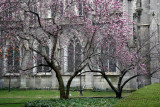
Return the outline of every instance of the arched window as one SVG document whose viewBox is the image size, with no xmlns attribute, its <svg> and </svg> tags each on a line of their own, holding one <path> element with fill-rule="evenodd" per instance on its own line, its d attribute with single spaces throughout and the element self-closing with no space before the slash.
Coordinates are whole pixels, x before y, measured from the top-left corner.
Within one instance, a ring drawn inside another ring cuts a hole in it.
<svg viewBox="0 0 160 107">
<path fill-rule="evenodd" d="M 43 59 L 41 55 L 38 54 L 37 57 L 37 65 L 39 65 L 43 63 L 42 59 Z M 37 72 L 42 72 L 43 70 L 42 71 L 42 66 L 38 66 L 37 68 Z M 41 54 L 42 52 L 42 46 L 40 44 L 38 47 L 38 50 Z"/>
<path fill-rule="evenodd" d="M 8 51 L 8 67 L 11 68 L 13 67 L 13 63 L 14 57 L 13 47 L 10 46 L 7 51 Z"/>
<path fill-rule="evenodd" d="M 76 37 L 72 37 L 74 38 L 70 40 L 70 43 L 68 47 L 68 72 L 74 72 L 77 68 L 78 70 L 78 66 L 79 66 L 81 62 L 82 52 L 81 54 L 81 49 L 82 49 L 79 41 Z"/>
<path fill-rule="evenodd" d="M 79 42 L 77 44 L 76 42 L 75 51 L 75 68 L 78 68 L 78 66 L 81 62 L 81 53 L 82 55 L 81 50 L 81 46 Z"/>
<path fill-rule="evenodd" d="M 0 49 L 0 74 L 2 72 L 3 62 L 3 56 L 1 48 Z"/>
<path fill-rule="evenodd" d="M 19 62 L 20 60 L 19 61 L 20 57 L 19 47 L 17 46 L 11 46 L 7 49 L 8 53 L 8 69 L 10 73 L 11 71 L 15 73 L 16 72 L 18 72 L 19 68 L 19 64 L 20 64 Z"/>
<path fill-rule="evenodd" d="M 45 46 L 45 50 L 48 57 L 49 57 L 49 47 L 47 46 Z M 45 66 L 44 65 L 44 70 L 45 72 L 49 72 L 49 67 Z M 46 64 L 47 64 L 45 60 L 44 62 Z"/>
<path fill-rule="evenodd" d="M 115 51 L 115 47 L 108 44 L 108 45 L 107 49 L 108 48 L 106 51 L 106 47 L 101 47 L 101 54 L 100 63 L 102 64 L 101 68 L 102 66 L 104 71 L 105 70 L 107 72 L 116 72 L 116 64 L 115 66 L 116 62 L 115 58 L 113 58 L 113 55 Z"/>
<path fill-rule="evenodd" d="M 2 67 L 3 63 L 3 44 L 2 31 L 0 29 L 0 75 L 2 71 L 2 69 L 3 65 Z"/>
<path fill-rule="evenodd" d="M 82 16 L 83 14 L 83 4 L 82 0 L 79 0 L 79 7 L 78 8 L 79 16 Z"/>
<path fill-rule="evenodd" d="M 34 4 L 32 5 L 30 7 L 31 11 L 35 12 L 36 14 L 37 12 L 37 6 L 35 4 L 36 3 L 35 0 L 30 0 L 30 3 Z M 32 23 L 36 22 L 37 18 L 38 17 L 34 14 L 32 12 L 30 16 L 30 20 Z"/>
<path fill-rule="evenodd" d="M 51 16 L 52 18 L 55 14 L 55 11 L 56 9 L 55 5 L 53 5 L 49 8 L 51 8 Z"/>
<path fill-rule="evenodd" d="M 73 47 L 74 44 L 72 39 L 71 41 L 68 48 L 68 70 L 69 72 L 73 72 L 74 70 L 74 45 Z"/>
<path fill-rule="evenodd" d="M 63 11 L 64 6 L 62 1 L 60 1 L 60 14 L 63 15 L 63 13 L 64 9 Z"/>
<path fill-rule="evenodd" d="M 14 52 L 14 70 L 17 71 L 19 70 L 20 60 L 20 53 L 19 48 L 20 47 L 16 46 Z"/>
<path fill-rule="evenodd" d="M 49 47 L 48 46 L 42 47 L 40 44 L 38 47 L 39 52 L 42 53 L 45 51 L 47 55 L 48 57 L 49 55 Z M 38 57 L 37 61 L 37 65 L 44 64 L 45 64 L 47 65 L 46 61 L 44 59 L 41 55 L 38 54 L 38 55 L 37 59 Z M 49 71 L 49 67 L 45 66 L 39 66 L 38 68 L 37 66 L 37 71 L 40 72 L 48 72 Z"/>
</svg>

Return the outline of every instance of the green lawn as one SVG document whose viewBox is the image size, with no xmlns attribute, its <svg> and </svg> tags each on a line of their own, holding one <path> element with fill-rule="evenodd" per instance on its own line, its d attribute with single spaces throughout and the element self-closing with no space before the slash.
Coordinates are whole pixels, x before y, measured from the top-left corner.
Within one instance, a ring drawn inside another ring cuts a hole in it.
<svg viewBox="0 0 160 107">
<path fill-rule="evenodd" d="M 150 85 L 142 88 L 133 93 L 127 97 L 123 99 L 118 101 L 114 107 L 160 107 L 160 85 L 159 83 L 155 83 L 157 84 Z"/>
<path fill-rule="evenodd" d="M 74 105 L 74 101 L 76 101 L 88 104 L 90 104 L 86 102 L 93 102 L 94 106 L 95 105 L 99 103 L 99 100 L 104 106 L 105 107 L 105 104 L 108 105 L 112 106 L 114 104 L 115 104 L 114 107 L 160 107 L 160 84 L 157 84 L 159 83 L 148 86 L 147 86 L 136 91 L 131 94 L 129 93 L 123 93 L 123 96 L 129 96 L 124 98 L 118 101 L 117 99 L 110 99 L 106 98 L 100 99 L 95 99 L 91 98 L 87 99 L 83 99 L 73 98 L 75 97 L 115 97 L 115 96 L 114 92 L 95 92 L 87 90 L 83 91 L 83 96 L 79 96 L 79 92 L 75 91 L 76 92 L 71 91 L 70 94 L 71 94 L 70 98 L 72 98 L 71 100 L 67 101 L 60 101 L 60 102 L 68 104 L 72 104 L 72 100 Z M 51 90 L 12 90 L 11 93 L 8 93 L 8 90 L 0 90 L 0 107 L 23 107 L 25 102 L 29 101 L 38 100 L 47 100 L 53 98 L 54 98 L 53 100 L 57 98 L 59 98 L 59 91 Z M 18 104 L 5 104 L 4 106 L 4 103 L 20 103 Z M 118 102 L 118 103 L 115 102 L 119 101 Z M 58 99 L 57 101 L 59 102 Z M 111 102 L 111 105 L 110 104 Z"/>
<path fill-rule="evenodd" d="M 11 90 L 11 93 L 8 93 L 8 90 L 0 90 L 0 103 L 0 107 L 21 107 L 25 105 L 23 104 L 9 104 L 1 105 L 1 104 L 6 103 L 25 103 L 25 102 L 39 99 L 41 100 L 53 98 L 59 98 L 59 91 L 51 90 Z M 83 92 L 83 96 L 80 96 L 79 93 L 80 92 L 74 91 L 75 92 L 71 91 L 70 92 L 70 98 L 76 97 L 115 97 L 115 96 L 114 92 L 95 92 L 87 90 L 86 90 L 84 91 Z M 126 96 L 130 93 L 125 93 L 122 95 Z"/>
</svg>

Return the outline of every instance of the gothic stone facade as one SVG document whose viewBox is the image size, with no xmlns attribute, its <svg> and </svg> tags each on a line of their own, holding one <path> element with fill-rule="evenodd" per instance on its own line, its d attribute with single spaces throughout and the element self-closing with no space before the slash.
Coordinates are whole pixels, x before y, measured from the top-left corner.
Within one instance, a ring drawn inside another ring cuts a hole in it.
<svg viewBox="0 0 160 107">
<path fill-rule="evenodd" d="M 147 46 L 145 51 L 151 48 L 154 44 L 155 43 L 159 41 L 159 34 L 160 30 L 159 27 L 160 19 L 159 21 L 160 15 L 160 1 L 158 0 L 123 0 L 123 10 L 129 14 L 132 21 L 133 20 L 137 20 L 135 25 L 131 25 L 133 29 L 134 34 L 136 35 L 135 37 L 139 38 L 142 40 L 147 36 L 152 35 L 154 31 L 155 32 L 157 32 L 153 34 L 157 35 L 150 40 L 152 41 L 156 41 Z M 58 89 L 58 85 L 56 77 L 54 73 L 55 72 L 43 72 L 48 70 L 49 69 L 44 67 L 38 68 L 34 68 L 32 72 L 36 74 L 37 75 L 29 75 L 31 76 L 25 75 L 21 75 L 18 73 L 11 74 L 6 72 L 10 65 L 18 64 L 14 61 L 13 57 L 14 58 L 16 58 L 16 55 L 24 55 L 26 56 L 26 60 L 31 60 L 31 54 L 30 52 L 26 52 L 24 53 L 22 48 L 20 45 L 20 50 L 17 54 L 17 52 L 13 52 L 13 56 L 9 59 L 7 59 L 11 61 L 1 60 L 0 61 L 0 72 L 1 74 L 5 72 L 4 76 L 0 78 L 0 88 L 4 88 L 9 86 L 8 85 L 10 80 L 11 86 L 12 87 L 26 88 L 37 89 Z M 99 73 L 87 73 L 82 75 L 82 86 L 85 86 L 86 89 L 101 89 L 105 90 L 110 88 L 108 84 Z M 160 73 L 157 73 L 151 77 L 144 77 L 136 78 L 127 83 L 127 84 L 124 89 L 129 90 L 133 90 L 137 89 L 140 85 L 145 85 L 151 83 L 160 82 Z M 73 35 L 80 35 L 82 34 L 75 29 L 72 29 L 70 35 L 72 35 L 71 38 L 66 38 L 69 43 L 72 39 L 72 43 L 73 47 L 65 46 L 63 47 L 63 51 L 56 54 L 59 54 L 63 56 L 68 56 L 69 58 L 67 51 L 68 48 L 73 48 L 76 52 L 76 48 L 80 49 L 82 41 L 78 38 L 73 38 Z M 155 64 L 157 67 L 159 63 L 158 64 L 157 56 L 154 55 L 158 55 L 158 50 L 154 50 L 150 52 L 152 53 L 149 58 L 151 59 L 150 63 L 146 66 L 150 66 L 148 68 L 148 72 L 152 72 L 150 71 L 155 68 Z M 62 66 L 63 78 L 66 84 L 67 81 L 70 75 L 70 73 L 68 73 L 68 64 L 72 63 L 67 58 L 64 58 L 62 62 Z M 109 78 L 116 86 L 119 73 L 119 72 L 115 70 L 115 72 L 108 72 Z M 78 76 L 74 78 L 72 82 L 71 87 L 79 87 L 80 83 L 80 76 Z M 143 83 L 138 79 L 143 78 L 148 83 Z M 48 52 L 46 53 L 50 54 L 50 43 L 47 48 Z M 63 32 L 64 36 L 66 31 L 68 35 L 68 28 L 66 28 Z M 136 38 L 132 38 L 131 45 L 135 45 L 132 43 L 135 39 Z M 129 77 L 133 74 L 129 74 L 124 77 L 127 78 Z M 34 65 L 34 62 L 29 63 Z M 21 62 L 18 63 L 20 65 Z M 11 79 L 8 78 L 11 77 Z M 88 69 L 83 69 L 86 70 Z"/>
</svg>

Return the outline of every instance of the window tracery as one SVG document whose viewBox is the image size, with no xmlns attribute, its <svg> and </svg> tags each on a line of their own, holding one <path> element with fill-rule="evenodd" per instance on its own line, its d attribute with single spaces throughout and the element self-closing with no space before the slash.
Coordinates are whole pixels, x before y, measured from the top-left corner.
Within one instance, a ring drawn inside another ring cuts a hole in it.
<svg viewBox="0 0 160 107">
<path fill-rule="evenodd" d="M 8 50 L 7 48 L 8 56 L 5 56 L 9 58 L 7 59 L 8 61 L 8 69 L 10 73 L 11 71 L 14 72 L 14 73 L 19 71 L 20 63 L 20 56 L 19 47 L 17 46 L 9 46 Z"/>
<path fill-rule="evenodd" d="M 116 62 L 115 58 L 112 57 L 115 51 L 115 47 L 108 43 L 108 47 L 107 51 L 106 48 L 105 50 L 103 46 L 101 49 L 101 56 L 99 60 L 101 60 L 102 66 L 101 66 L 104 71 L 109 72 L 116 72 L 116 64 L 115 66 Z"/>
<path fill-rule="evenodd" d="M 49 47 L 47 46 L 43 47 L 40 45 L 38 46 L 38 50 L 40 53 L 44 53 L 42 51 L 46 51 L 47 56 L 49 56 Z M 48 72 L 49 71 L 49 67 L 45 66 L 38 66 L 37 68 L 37 72 Z M 37 65 L 44 64 L 46 64 L 47 65 L 45 60 L 44 59 L 41 55 L 38 55 L 37 58 L 38 58 L 37 61 Z M 43 50 L 43 49 L 44 49 L 45 50 Z"/>
<path fill-rule="evenodd" d="M 79 64 L 80 65 L 82 57 L 82 48 L 80 43 L 78 39 L 77 37 L 76 39 L 75 35 L 70 41 L 70 42 L 68 46 L 68 72 L 73 72 L 78 69 Z"/>
</svg>

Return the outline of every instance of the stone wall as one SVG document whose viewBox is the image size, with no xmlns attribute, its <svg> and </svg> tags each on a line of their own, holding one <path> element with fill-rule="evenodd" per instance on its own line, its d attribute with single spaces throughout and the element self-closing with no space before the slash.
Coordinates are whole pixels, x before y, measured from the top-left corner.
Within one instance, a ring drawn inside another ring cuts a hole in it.
<svg viewBox="0 0 160 107">
<path fill-rule="evenodd" d="M 38 75 L 34 76 L 19 76 L 11 77 L 11 87 L 14 88 L 31 89 L 58 89 L 58 84 L 55 76 L 51 75 Z M 108 84 L 104 78 L 100 75 L 96 75 L 98 74 L 94 75 L 90 75 L 93 77 L 89 77 L 89 75 L 84 75 L 81 76 L 82 83 L 82 87 L 84 87 L 86 89 L 90 89 L 107 90 L 111 90 L 110 86 Z M 9 87 L 9 76 L 7 76 L 0 79 L 0 88 L 5 88 Z M 80 86 L 80 76 L 78 76 L 74 78 L 71 84 L 71 88 L 76 88 Z M 110 75 L 109 78 L 114 85 L 115 87 L 117 84 L 118 78 L 118 75 Z M 126 90 L 136 90 L 136 89 L 135 85 L 128 83 L 124 88 Z M 63 75 L 64 82 L 65 86 L 67 83 L 68 78 L 69 80 L 70 75 Z"/>
<path fill-rule="evenodd" d="M 0 88 L 6 88 L 9 87 L 9 79 L 11 81 L 11 86 L 12 88 L 19 88 L 20 87 L 20 77 L 19 76 L 14 76 L 14 77 L 5 76 L 0 79 Z M 11 80 L 10 79 L 11 79 Z"/>
<path fill-rule="evenodd" d="M 144 41 L 146 37 L 152 36 L 153 33 L 156 36 L 153 38 L 151 38 L 150 43 L 143 51 L 142 49 L 143 53 L 149 52 L 147 51 L 158 42 L 160 41 L 160 33 L 159 35 L 160 29 L 159 25 L 160 21 L 160 0 L 123 0 L 123 8 L 124 12 L 125 12 L 131 16 L 130 19 L 133 20 L 133 15 L 136 15 L 139 10 L 139 16 L 135 16 L 137 17 L 137 23 L 134 25 L 137 27 L 135 31 L 136 36 L 139 36 L 140 40 Z M 56 77 L 54 73 L 50 74 L 46 74 L 48 75 L 42 74 L 37 74 L 34 76 L 28 76 L 24 75 L 22 76 L 18 75 L 13 77 L 12 75 L 11 80 L 11 87 L 23 88 L 40 89 L 58 89 L 58 83 Z M 100 89 L 104 90 L 106 89 L 110 89 L 110 88 L 107 82 L 101 76 L 101 75 L 89 73 L 84 74 L 86 75 L 82 75 L 82 86 L 85 86 L 86 89 Z M 147 77 L 141 77 L 138 79 L 136 78 L 127 83 L 125 87 L 123 88 L 126 90 L 133 90 L 137 89 L 138 86 L 142 84 L 141 81 L 137 81 L 139 80 L 143 78 L 145 78 L 143 80 L 147 82 L 143 85 L 150 84 L 150 78 L 152 83 L 159 82 L 160 82 L 160 72 L 157 72 L 156 74 L 151 77 L 153 78 Z M 159 60 L 154 56 L 156 52 L 158 56 L 159 59 L 159 54 L 160 50 L 158 47 L 158 50 L 155 50 L 151 51 L 150 58 L 151 56 L 151 62 L 147 65 L 148 67 L 148 72 L 152 72 L 155 67 L 159 67 Z M 5 76 L 0 79 L 0 88 L 5 88 L 9 86 L 9 75 Z M 80 83 L 80 77 L 78 76 L 74 78 L 72 82 L 71 87 L 79 87 Z M 113 74 L 109 75 L 109 79 L 113 82 L 116 87 L 119 74 L 117 75 L 111 75 Z M 67 72 L 67 61 L 66 57 L 65 57 L 62 62 L 64 62 L 62 69 L 63 69 L 62 72 L 65 73 Z M 31 53 L 30 54 L 28 50 L 28 53 L 26 53 L 26 57 L 24 63 L 23 61 L 21 66 L 25 68 L 27 63 L 26 63 L 29 58 Z M 66 85 L 67 81 L 70 76 L 65 74 L 63 77 L 65 85 Z M 132 75 L 134 75 L 135 74 L 130 73 L 125 76 L 123 81 L 124 81 Z M 62 47 L 64 48 L 64 56 L 67 56 L 67 52 L 66 47 Z M 64 31 L 64 35 L 68 33 L 67 27 Z M 5 64 L 7 61 L 3 61 L 5 66 L 7 66 L 7 64 Z M 36 70 L 34 68 L 33 73 L 36 73 Z M 134 38 L 130 38 L 131 42 Z M 6 72 L 5 68 L 8 68 L 4 67 L 4 72 Z M 72 31 L 72 33 L 75 33 L 75 31 Z M 74 34 L 69 34 L 69 35 L 73 35 Z M 133 45 L 135 44 L 130 44 Z"/>
</svg>

